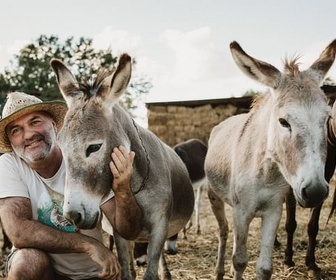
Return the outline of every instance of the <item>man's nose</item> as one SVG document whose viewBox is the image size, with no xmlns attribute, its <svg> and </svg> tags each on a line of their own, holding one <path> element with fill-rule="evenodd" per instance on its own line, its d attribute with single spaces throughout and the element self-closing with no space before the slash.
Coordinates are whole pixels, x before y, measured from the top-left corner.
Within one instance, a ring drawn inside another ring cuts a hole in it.
<svg viewBox="0 0 336 280">
<path fill-rule="evenodd" d="M 25 126 L 23 129 L 23 137 L 25 140 L 29 139 L 36 133 L 34 129 L 29 126 Z"/>
</svg>

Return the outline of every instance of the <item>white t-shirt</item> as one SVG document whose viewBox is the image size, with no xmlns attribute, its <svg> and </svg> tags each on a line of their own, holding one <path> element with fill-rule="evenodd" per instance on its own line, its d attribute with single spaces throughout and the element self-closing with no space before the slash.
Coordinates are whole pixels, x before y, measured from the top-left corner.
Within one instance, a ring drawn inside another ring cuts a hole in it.
<svg viewBox="0 0 336 280">
<path fill-rule="evenodd" d="M 11 197 L 24 197 L 29 198 L 31 202 L 33 219 L 47 225 L 63 231 L 80 231 L 62 216 L 63 210 L 62 210 L 64 194 L 65 178 L 65 167 L 63 162 L 57 173 L 51 178 L 46 179 L 41 177 L 37 172 L 33 170 L 21 159 L 14 153 L 6 153 L 0 157 L 0 198 Z M 100 270 L 99 266 L 86 254 L 72 253 L 66 254 L 49 254 L 53 261 L 54 268 L 57 273 L 65 275 L 73 279 L 81 279 L 91 277 L 96 277 Z M 103 241 L 100 222 L 97 227 L 91 230 L 80 230 L 81 233 L 92 237 L 102 242 Z"/>
</svg>

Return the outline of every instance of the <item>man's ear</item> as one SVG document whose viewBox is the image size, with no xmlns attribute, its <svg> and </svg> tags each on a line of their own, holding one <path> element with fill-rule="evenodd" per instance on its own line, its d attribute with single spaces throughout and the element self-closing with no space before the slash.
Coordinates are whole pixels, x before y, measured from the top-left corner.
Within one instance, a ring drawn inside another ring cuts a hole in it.
<svg viewBox="0 0 336 280">
<path fill-rule="evenodd" d="M 57 127 L 56 122 L 52 117 L 51 119 L 52 123 L 55 133 L 57 134 Z"/>
</svg>

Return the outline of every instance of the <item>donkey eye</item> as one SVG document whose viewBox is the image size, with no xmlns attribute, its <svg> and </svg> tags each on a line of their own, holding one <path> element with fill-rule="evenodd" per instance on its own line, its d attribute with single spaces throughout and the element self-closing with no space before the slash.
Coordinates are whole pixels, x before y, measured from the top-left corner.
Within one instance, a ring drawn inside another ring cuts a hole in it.
<svg viewBox="0 0 336 280">
<path fill-rule="evenodd" d="M 279 123 L 280 123 L 282 127 L 286 128 L 291 129 L 291 127 L 289 123 L 284 119 L 283 118 L 279 118 Z"/>
<path fill-rule="evenodd" d="M 96 152 L 101 148 L 102 144 L 92 144 L 91 146 L 90 144 L 86 151 L 86 157 L 89 157 L 91 153 L 92 153 Z"/>
</svg>

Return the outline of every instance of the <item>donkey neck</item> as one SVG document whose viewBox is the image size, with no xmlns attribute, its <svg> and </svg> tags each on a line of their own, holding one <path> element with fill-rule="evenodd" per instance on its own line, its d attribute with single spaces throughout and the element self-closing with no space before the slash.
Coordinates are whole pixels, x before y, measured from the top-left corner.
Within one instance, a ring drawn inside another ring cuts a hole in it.
<svg viewBox="0 0 336 280">
<path fill-rule="evenodd" d="M 142 139 L 140 135 L 139 129 L 141 129 L 135 122 L 127 112 L 118 104 L 113 108 L 112 122 L 111 129 L 112 141 L 114 146 L 123 145 L 137 153 L 136 157 L 140 157 L 144 156 L 145 150 L 140 148 L 142 147 Z"/>
<path fill-rule="evenodd" d="M 144 128 L 138 125 L 120 105 L 115 106 L 113 120 L 118 120 L 113 126 L 113 131 L 118 130 L 117 134 L 113 133 L 113 141 L 115 146 L 121 144 L 126 145 L 127 143 L 129 149 L 135 152 L 135 158 L 132 181 L 132 185 L 134 185 L 133 192 L 136 193 L 143 189 L 148 180 L 150 169 L 150 160 L 148 151 L 149 147 L 146 142 L 146 136 L 144 132 Z"/>
</svg>

